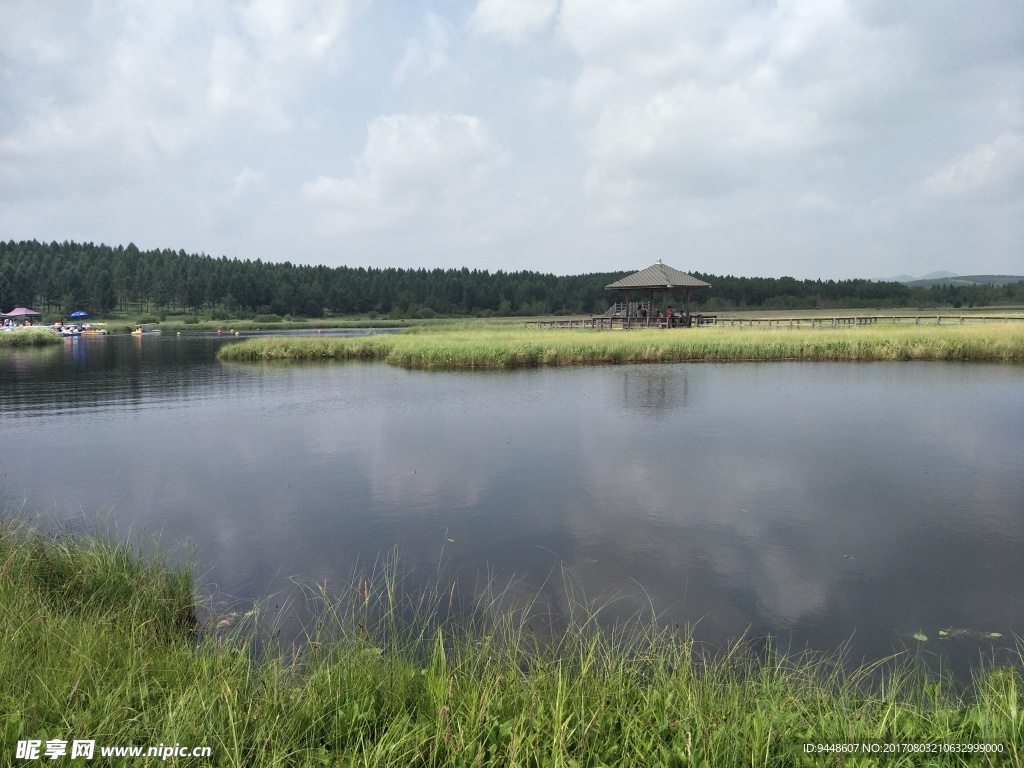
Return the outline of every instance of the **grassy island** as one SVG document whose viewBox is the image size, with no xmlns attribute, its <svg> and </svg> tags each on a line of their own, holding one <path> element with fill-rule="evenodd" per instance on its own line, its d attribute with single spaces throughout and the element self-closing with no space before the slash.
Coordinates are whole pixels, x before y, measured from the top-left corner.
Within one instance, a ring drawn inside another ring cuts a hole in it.
<svg viewBox="0 0 1024 768">
<path fill-rule="evenodd" d="M 55 345 L 61 343 L 63 337 L 50 327 L 34 327 L 18 328 L 11 330 L 0 331 L 0 348 L 18 348 L 22 347 Z"/>
<path fill-rule="evenodd" d="M 874 325 L 843 329 L 706 327 L 693 329 L 612 331 L 531 329 L 506 325 L 468 323 L 411 328 L 402 333 L 348 338 L 297 337 L 287 338 L 257 338 L 223 347 L 219 359 L 251 362 L 279 360 L 379 360 L 412 368 L 439 369 L 495 369 L 548 365 L 646 363 L 695 361 L 790 360 L 852 361 L 895 360 L 1024 361 L 1024 323 L 1011 324 L 922 326 L 910 325 Z"/>
<path fill-rule="evenodd" d="M 11 521 L 0 521 L 0 750 L 11 765 L 18 740 L 94 739 L 97 753 L 89 765 L 120 765 L 125 761 L 99 755 L 101 747 L 114 745 L 211 747 L 210 757 L 174 757 L 174 765 L 263 766 L 586 766 L 619 765 L 733 766 L 862 765 L 1021 766 L 1024 759 L 1024 683 L 1018 668 L 981 668 L 970 686 L 928 675 L 912 658 L 849 670 L 837 659 L 812 655 L 790 658 L 737 645 L 713 656 L 701 654 L 685 634 L 642 622 L 615 630 L 600 629 L 593 613 L 582 608 L 557 635 L 541 642 L 533 635 L 530 612 L 480 611 L 482 618 L 440 620 L 436 608 L 451 600 L 447 588 L 416 602 L 412 619 L 393 581 L 371 577 L 318 595 L 322 609 L 303 646 L 258 645 L 260 631 L 245 622 L 224 630 L 225 621 L 197 622 L 192 569 L 98 539 L 48 535 Z M 988 755 L 947 752 L 876 757 L 804 753 L 805 744 L 990 744 Z M 138 764 L 165 764 L 159 757 Z"/>
</svg>

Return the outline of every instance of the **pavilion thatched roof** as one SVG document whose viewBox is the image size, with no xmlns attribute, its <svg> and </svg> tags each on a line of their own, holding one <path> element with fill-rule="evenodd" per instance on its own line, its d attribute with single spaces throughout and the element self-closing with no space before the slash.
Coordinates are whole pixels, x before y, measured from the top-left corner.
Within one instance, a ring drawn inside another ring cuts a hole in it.
<svg viewBox="0 0 1024 768">
<path fill-rule="evenodd" d="M 657 263 L 647 268 L 627 276 L 606 286 L 606 290 L 669 290 L 682 289 L 689 290 L 712 287 L 709 284 L 690 275 L 663 264 L 659 258 Z"/>
</svg>

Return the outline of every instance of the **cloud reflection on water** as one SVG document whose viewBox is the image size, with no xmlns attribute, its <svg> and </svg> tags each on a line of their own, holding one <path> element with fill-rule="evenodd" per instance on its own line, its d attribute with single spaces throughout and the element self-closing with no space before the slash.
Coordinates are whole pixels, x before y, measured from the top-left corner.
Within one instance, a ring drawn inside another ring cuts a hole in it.
<svg viewBox="0 0 1024 768">
<path fill-rule="evenodd" d="M 127 375 L 123 388 L 138 398 L 138 409 L 110 408 L 86 399 L 26 421 L 0 400 L 4 437 L 21 441 L 27 451 L 4 460 L 4 490 L 23 492 L 32 508 L 53 509 L 64 518 L 106 510 L 123 525 L 145 526 L 172 541 L 193 540 L 210 583 L 232 595 L 257 597 L 287 586 L 291 575 L 335 584 L 392 549 L 428 583 L 442 570 L 467 590 L 490 574 L 514 602 L 542 595 L 558 611 L 566 608 L 559 567 L 567 568 L 588 597 L 625 616 L 650 607 L 670 622 L 697 622 L 697 636 L 717 643 L 749 631 L 770 632 L 796 644 L 831 649 L 852 638 L 854 653 L 883 656 L 903 632 L 951 626 L 1024 634 L 1024 609 L 1017 598 L 1024 531 L 1024 481 L 1017 465 L 1024 449 L 1021 367 L 927 364 L 785 364 L 631 366 L 491 373 L 414 373 L 384 365 L 219 367 L 164 374 L 171 388 L 143 387 Z M 79 459 L 57 474 L 25 457 L 48 455 L 55 447 Z"/>
</svg>

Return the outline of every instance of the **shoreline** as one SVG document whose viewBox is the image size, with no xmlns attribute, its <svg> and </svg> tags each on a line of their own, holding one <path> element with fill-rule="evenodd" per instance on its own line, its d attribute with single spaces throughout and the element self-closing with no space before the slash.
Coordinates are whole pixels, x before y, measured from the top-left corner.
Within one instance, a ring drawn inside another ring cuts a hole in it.
<svg viewBox="0 0 1024 768">
<path fill-rule="evenodd" d="M 552 638 L 538 639 L 530 624 L 544 609 L 534 604 L 514 612 L 481 602 L 472 622 L 441 618 L 450 597 L 446 583 L 422 596 L 401 595 L 396 570 L 390 568 L 340 586 L 340 596 L 308 585 L 305 598 L 319 610 L 302 647 L 276 648 L 258 627 L 259 616 L 228 629 L 215 615 L 205 628 L 197 624 L 193 564 L 171 565 L 163 555 L 143 556 L 124 544 L 88 537 L 50 536 L 10 520 L 0 520 L 0 618 L 8 629 L 0 637 L 0 725 L 8 737 L 1 748 L 13 751 L 18 739 L 84 738 L 107 744 L 185 744 L 211 747 L 211 761 L 197 764 L 264 766 L 353 763 L 371 765 L 645 764 L 712 765 L 797 764 L 809 757 L 804 744 L 985 744 L 995 764 L 1020 766 L 1024 741 L 1024 685 L 1019 668 L 980 666 L 970 686 L 930 674 L 912 654 L 845 670 L 842 657 L 809 653 L 790 656 L 738 642 L 713 657 L 701 652 L 684 631 L 666 631 L 645 620 L 601 631 L 594 610 L 577 605 L 566 627 Z M 974 765 L 978 752 L 933 754 L 936 765 Z M 889 756 L 884 765 L 918 765 L 921 754 Z M 836 754 L 814 753 L 831 765 Z"/>
</svg>

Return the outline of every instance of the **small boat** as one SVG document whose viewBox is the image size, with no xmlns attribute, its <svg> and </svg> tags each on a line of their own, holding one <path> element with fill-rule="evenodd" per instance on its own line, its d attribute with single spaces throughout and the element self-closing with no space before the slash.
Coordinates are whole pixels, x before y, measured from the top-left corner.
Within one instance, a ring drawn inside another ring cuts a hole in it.
<svg viewBox="0 0 1024 768">
<path fill-rule="evenodd" d="M 81 333 L 84 335 L 108 335 L 109 331 L 104 327 L 93 326 L 89 324 L 86 324 L 81 327 Z"/>
<path fill-rule="evenodd" d="M 141 326 L 136 326 L 134 330 L 131 333 L 131 335 L 139 336 L 144 335 L 156 334 L 160 334 L 161 330 L 157 328 L 148 328 Z"/>
</svg>

